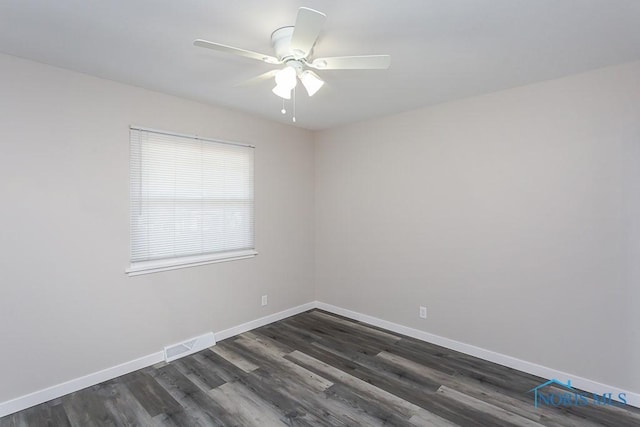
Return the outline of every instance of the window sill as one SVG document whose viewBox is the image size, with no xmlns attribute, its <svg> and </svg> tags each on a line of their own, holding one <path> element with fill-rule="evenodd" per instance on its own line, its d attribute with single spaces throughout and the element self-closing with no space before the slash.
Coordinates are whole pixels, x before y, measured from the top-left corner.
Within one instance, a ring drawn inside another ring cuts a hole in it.
<svg viewBox="0 0 640 427">
<path fill-rule="evenodd" d="M 145 261 L 132 263 L 130 267 L 125 271 L 128 276 L 134 276 L 172 270 L 216 263 L 252 258 L 259 254 L 254 250 L 245 250 L 241 251 L 229 252 L 222 254 L 214 254 L 184 257 L 167 259 L 150 261 Z"/>
</svg>

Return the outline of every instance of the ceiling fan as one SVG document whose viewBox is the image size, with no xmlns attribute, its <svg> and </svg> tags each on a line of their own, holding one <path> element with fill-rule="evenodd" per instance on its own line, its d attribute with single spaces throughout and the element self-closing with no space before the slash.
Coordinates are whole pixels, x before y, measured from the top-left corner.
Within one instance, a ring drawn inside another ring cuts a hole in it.
<svg viewBox="0 0 640 427">
<path fill-rule="evenodd" d="M 305 7 L 299 8 L 295 25 L 283 27 L 274 31 L 271 36 L 271 42 L 275 52 L 275 56 L 268 55 L 201 39 L 194 40 L 194 45 L 258 60 L 271 64 L 278 65 L 285 64 L 284 68 L 273 70 L 251 79 L 248 83 L 252 83 L 275 77 L 276 86 L 271 91 L 283 99 L 291 99 L 291 93 L 299 79 L 305 88 L 309 96 L 313 96 L 324 84 L 323 80 L 309 68 L 317 70 L 346 70 L 387 69 L 390 65 L 390 55 L 371 55 L 311 58 L 313 49 L 326 18 L 324 13 Z"/>
</svg>

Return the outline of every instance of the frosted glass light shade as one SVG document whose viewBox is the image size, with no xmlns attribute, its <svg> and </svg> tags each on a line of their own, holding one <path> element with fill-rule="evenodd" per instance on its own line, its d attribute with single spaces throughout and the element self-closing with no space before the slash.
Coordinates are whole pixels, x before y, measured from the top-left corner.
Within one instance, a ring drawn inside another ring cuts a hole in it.
<svg viewBox="0 0 640 427">
<path fill-rule="evenodd" d="M 295 69 L 289 66 L 288 66 L 283 69 L 277 72 L 275 76 L 275 80 L 277 85 L 287 89 L 292 89 L 296 86 L 297 80 L 297 74 Z"/>
<path fill-rule="evenodd" d="M 307 92 L 309 96 L 313 96 L 325 83 L 322 79 L 310 70 L 307 70 L 300 74 L 300 79 Z"/>
<path fill-rule="evenodd" d="M 279 84 L 277 84 L 272 90 L 273 93 L 282 98 L 287 100 L 291 99 L 291 93 L 292 89 L 288 88 L 285 87 Z"/>
</svg>

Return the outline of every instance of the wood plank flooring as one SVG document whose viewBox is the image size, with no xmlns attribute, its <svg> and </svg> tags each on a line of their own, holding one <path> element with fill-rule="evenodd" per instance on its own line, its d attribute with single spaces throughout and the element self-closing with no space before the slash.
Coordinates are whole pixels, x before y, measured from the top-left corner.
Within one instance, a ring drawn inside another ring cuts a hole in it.
<svg viewBox="0 0 640 427">
<path fill-rule="evenodd" d="M 0 427 L 15 426 L 358 426 L 394 425 L 399 426 L 640 426 L 640 410 L 630 407 L 589 406 L 564 408 L 534 407 L 532 394 L 526 392 L 545 381 L 541 378 L 317 310 L 313 310 L 220 342 L 216 346 L 173 362 L 143 369 L 0 419 Z"/>
</svg>

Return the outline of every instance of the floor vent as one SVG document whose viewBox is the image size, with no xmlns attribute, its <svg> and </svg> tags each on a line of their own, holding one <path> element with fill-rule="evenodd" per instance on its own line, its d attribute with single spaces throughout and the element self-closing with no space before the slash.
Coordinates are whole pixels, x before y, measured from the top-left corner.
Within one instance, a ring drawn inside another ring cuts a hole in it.
<svg viewBox="0 0 640 427">
<path fill-rule="evenodd" d="M 164 351 L 165 361 L 168 362 L 197 352 L 212 346 L 215 345 L 215 338 L 212 332 L 169 346 L 164 347 Z"/>
</svg>

